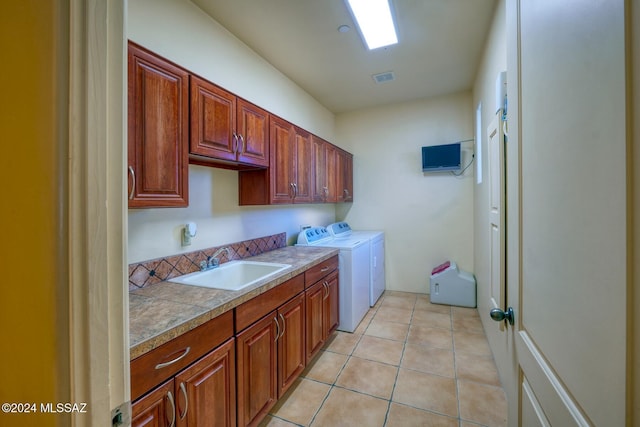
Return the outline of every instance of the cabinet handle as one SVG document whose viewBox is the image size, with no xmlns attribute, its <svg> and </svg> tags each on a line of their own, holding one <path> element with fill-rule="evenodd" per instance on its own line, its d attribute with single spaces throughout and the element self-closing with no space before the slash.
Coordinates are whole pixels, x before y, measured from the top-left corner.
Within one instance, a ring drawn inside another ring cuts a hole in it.
<svg viewBox="0 0 640 427">
<path fill-rule="evenodd" d="M 320 272 L 321 270 L 321 272 L 325 272 L 329 270 L 330 267 L 328 266 L 324 266 L 326 267 L 321 268 Z"/>
<path fill-rule="evenodd" d="M 186 389 L 185 384 L 186 383 L 182 382 L 180 384 L 180 389 L 183 394 L 185 401 L 185 409 L 183 414 L 179 416 L 181 421 L 186 417 L 188 410 L 188 397 Z"/>
<path fill-rule="evenodd" d="M 190 351 L 190 347 L 186 347 L 181 355 L 174 359 L 170 361 L 162 363 L 156 365 L 155 369 L 161 369 L 172 364 L 177 362 L 185 357 Z"/>
<path fill-rule="evenodd" d="M 175 425 L 176 416 L 175 411 L 175 405 L 172 393 L 169 390 L 167 393 L 167 397 L 171 405 L 172 410 L 171 411 L 172 415 L 172 419 L 169 425 L 169 427 L 174 427 Z"/>
<path fill-rule="evenodd" d="M 243 134 L 238 134 L 238 139 L 239 137 L 240 144 L 238 152 L 242 154 L 244 151 L 244 139 L 242 135 Z"/>
<path fill-rule="evenodd" d="M 136 185 L 136 181 L 135 172 L 132 166 L 130 164 L 128 167 L 128 170 L 132 177 L 132 184 L 128 199 L 131 200 L 134 198 L 134 194 Z"/>
<path fill-rule="evenodd" d="M 324 186 L 326 187 L 323 187 L 324 197 L 325 202 L 328 199 L 329 193 L 328 187 Z"/>
<path fill-rule="evenodd" d="M 282 329 L 280 337 L 284 336 L 286 329 L 286 322 L 281 312 L 279 315 L 280 319 L 281 317 L 282 323 Z"/>
<path fill-rule="evenodd" d="M 233 135 L 232 150 L 235 155 L 237 152 L 238 141 L 238 137 L 234 130 Z"/>
<path fill-rule="evenodd" d="M 329 295 L 329 286 L 327 281 L 326 280 L 323 284 L 324 287 L 326 292 L 324 298 L 326 299 Z"/>
<path fill-rule="evenodd" d="M 294 191 L 294 198 L 297 197 L 298 193 L 297 185 L 296 183 L 292 183 L 292 184 Z"/>
<path fill-rule="evenodd" d="M 276 336 L 274 340 L 274 342 L 277 341 L 280 335 L 280 327 L 279 323 L 277 319 L 277 317 L 273 317 L 275 318 L 273 319 L 276 324 Z"/>
<path fill-rule="evenodd" d="M 343 191 L 345 195 L 345 199 L 348 199 L 350 197 L 350 193 L 349 193 L 348 189 L 344 189 Z"/>
</svg>

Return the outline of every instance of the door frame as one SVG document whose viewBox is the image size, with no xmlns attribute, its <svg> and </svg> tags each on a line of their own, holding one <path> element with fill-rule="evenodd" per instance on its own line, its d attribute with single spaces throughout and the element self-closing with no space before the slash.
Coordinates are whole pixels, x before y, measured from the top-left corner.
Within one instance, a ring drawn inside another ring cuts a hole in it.
<svg viewBox="0 0 640 427">
<path fill-rule="evenodd" d="M 112 410 L 130 400 L 128 320 L 128 296 L 126 258 L 127 215 L 125 182 L 126 148 L 126 66 L 126 44 L 125 23 L 127 0 L 68 0 L 68 33 L 59 36 L 69 41 L 69 99 L 68 200 L 64 201 L 68 208 L 69 280 L 70 315 L 69 322 L 70 346 L 69 368 L 70 372 L 71 402 L 87 403 L 87 413 L 72 413 L 72 426 L 110 425 Z M 127 420 L 127 404 L 123 412 Z"/>
</svg>

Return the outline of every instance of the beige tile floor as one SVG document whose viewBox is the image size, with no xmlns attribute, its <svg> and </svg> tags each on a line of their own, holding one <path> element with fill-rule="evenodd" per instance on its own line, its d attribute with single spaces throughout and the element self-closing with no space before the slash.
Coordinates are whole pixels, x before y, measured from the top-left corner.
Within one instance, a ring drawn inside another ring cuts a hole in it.
<svg viewBox="0 0 640 427">
<path fill-rule="evenodd" d="M 505 397 L 477 310 L 473 309 L 431 304 L 428 295 L 387 291 L 370 310 L 354 333 L 336 332 L 288 392 L 279 401 L 262 423 L 263 427 L 319 426 L 398 427 L 427 426 L 458 427 L 485 426 L 505 426 L 507 409 Z"/>
</svg>

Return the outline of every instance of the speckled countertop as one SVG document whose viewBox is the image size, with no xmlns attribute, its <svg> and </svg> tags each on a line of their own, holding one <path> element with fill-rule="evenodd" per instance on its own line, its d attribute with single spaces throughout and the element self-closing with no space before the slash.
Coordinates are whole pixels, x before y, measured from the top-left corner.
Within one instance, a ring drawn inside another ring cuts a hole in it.
<svg viewBox="0 0 640 427">
<path fill-rule="evenodd" d="M 273 288 L 319 263 L 337 254 L 338 249 L 304 246 L 289 246 L 244 259 L 247 260 L 291 264 L 290 268 L 239 291 L 229 291 L 179 284 L 166 281 L 130 292 L 129 301 L 130 361 L 186 332 L 262 293 Z"/>
</svg>

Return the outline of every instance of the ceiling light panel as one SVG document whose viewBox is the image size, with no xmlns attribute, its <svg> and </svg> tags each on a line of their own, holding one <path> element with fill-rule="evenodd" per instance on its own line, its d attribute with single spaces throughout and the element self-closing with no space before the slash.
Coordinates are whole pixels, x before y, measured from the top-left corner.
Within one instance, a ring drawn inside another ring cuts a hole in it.
<svg viewBox="0 0 640 427">
<path fill-rule="evenodd" d="M 396 44 L 398 41 L 394 22 L 392 16 L 389 0 L 345 0 L 355 20 L 369 50 Z"/>
</svg>

